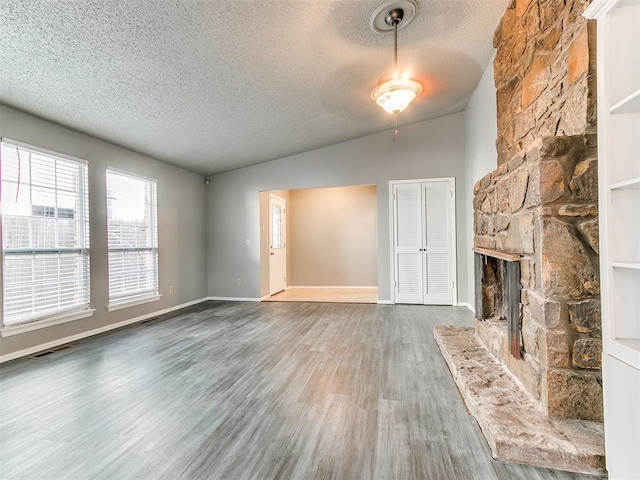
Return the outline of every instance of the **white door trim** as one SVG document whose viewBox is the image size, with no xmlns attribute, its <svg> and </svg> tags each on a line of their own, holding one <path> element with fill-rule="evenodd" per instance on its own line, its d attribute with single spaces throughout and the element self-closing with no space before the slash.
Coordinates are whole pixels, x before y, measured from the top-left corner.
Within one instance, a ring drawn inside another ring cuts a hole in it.
<svg viewBox="0 0 640 480">
<path fill-rule="evenodd" d="M 451 181 L 451 191 L 452 193 L 450 201 L 451 223 L 451 234 L 452 238 L 451 253 L 452 254 L 451 261 L 451 277 L 453 282 L 452 299 L 452 305 L 456 307 L 458 303 L 457 286 L 458 288 L 457 269 L 457 240 L 456 217 L 456 186 L 455 177 L 445 177 L 443 178 Z"/>
<path fill-rule="evenodd" d="M 390 253 L 390 296 L 392 305 L 396 303 L 396 290 L 395 286 L 396 278 L 395 250 L 394 239 L 394 224 L 395 220 L 393 190 L 396 185 L 412 183 L 418 183 L 438 181 L 450 181 L 452 194 L 450 207 L 451 215 L 451 236 L 452 240 L 451 251 L 451 278 L 453 282 L 452 295 L 452 305 L 456 306 L 458 302 L 458 297 L 457 293 L 458 289 L 457 268 L 457 239 L 456 218 L 455 199 L 456 201 L 455 177 L 436 177 L 434 178 L 396 180 L 389 181 L 389 188 L 388 192 L 389 200 L 389 231 Z"/>
</svg>

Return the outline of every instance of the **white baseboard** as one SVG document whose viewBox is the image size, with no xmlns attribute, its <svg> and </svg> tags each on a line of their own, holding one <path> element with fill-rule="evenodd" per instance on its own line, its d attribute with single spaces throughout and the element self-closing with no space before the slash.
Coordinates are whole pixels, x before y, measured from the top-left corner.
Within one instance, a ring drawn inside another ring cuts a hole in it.
<svg viewBox="0 0 640 480">
<path fill-rule="evenodd" d="M 458 301 L 457 306 L 465 307 L 468 308 L 471 312 L 475 314 L 475 309 L 471 304 L 464 302 L 459 302 Z"/>
<path fill-rule="evenodd" d="M 473 307 L 469 304 L 465 302 L 459 302 L 455 305 L 457 306 L 464 307 L 468 308 L 471 312 L 475 313 L 475 311 Z M 377 303 L 381 305 L 394 305 L 394 302 L 390 300 L 378 300 Z"/>
<path fill-rule="evenodd" d="M 262 298 L 238 297 L 224 297 L 214 296 L 210 296 L 206 298 L 206 300 L 219 301 L 225 301 L 248 302 L 260 302 Z"/>
<path fill-rule="evenodd" d="M 0 363 L 2 363 L 42 351 L 85 338 L 136 323 L 193 305 L 204 302 L 208 298 L 204 298 L 178 305 L 126 320 L 112 324 L 109 324 L 98 328 L 67 337 L 62 338 L 15 352 L 3 355 L 0 355 Z"/>
</svg>

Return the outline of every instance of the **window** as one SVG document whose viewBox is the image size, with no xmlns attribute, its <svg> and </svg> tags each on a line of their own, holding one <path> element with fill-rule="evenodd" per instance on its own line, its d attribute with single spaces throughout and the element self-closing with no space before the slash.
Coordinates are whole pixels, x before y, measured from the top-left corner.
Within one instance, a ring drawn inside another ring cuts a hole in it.
<svg viewBox="0 0 640 480">
<path fill-rule="evenodd" d="M 89 221 L 87 179 L 87 163 L 3 139 L 0 148 L 2 203 L 3 295 L 3 326 L 10 327 L 42 320 L 62 319 L 71 320 L 88 316 L 93 311 L 89 309 Z"/>
<path fill-rule="evenodd" d="M 282 248 L 282 221 L 281 206 L 274 203 L 272 206 L 272 230 L 271 249 L 277 249 Z"/>
<path fill-rule="evenodd" d="M 109 169 L 106 176 L 107 192 L 107 207 L 109 283 L 109 306 L 110 310 L 158 299 L 158 255 L 156 181 Z"/>
</svg>

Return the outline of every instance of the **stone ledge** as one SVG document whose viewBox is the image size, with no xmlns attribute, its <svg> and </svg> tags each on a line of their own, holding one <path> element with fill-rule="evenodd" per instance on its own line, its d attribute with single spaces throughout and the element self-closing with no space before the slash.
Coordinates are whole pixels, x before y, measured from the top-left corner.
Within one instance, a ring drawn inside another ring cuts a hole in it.
<svg viewBox="0 0 640 480">
<path fill-rule="evenodd" d="M 603 424 L 576 420 L 559 420 L 547 416 L 540 410 L 535 402 L 515 381 L 496 359 L 486 349 L 475 335 L 472 327 L 457 327 L 435 326 L 434 336 L 470 413 L 476 418 L 486 438 L 495 459 L 606 477 L 604 449 Z"/>
</svg>

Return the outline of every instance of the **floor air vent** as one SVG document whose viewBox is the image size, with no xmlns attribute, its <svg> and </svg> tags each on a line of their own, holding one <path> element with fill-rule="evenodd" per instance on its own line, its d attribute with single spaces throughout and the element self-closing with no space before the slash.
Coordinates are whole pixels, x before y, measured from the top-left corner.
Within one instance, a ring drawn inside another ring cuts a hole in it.
<svg viewBox="0 0 640 480">
<path fill-rule="evenodd" d="M 160 317 L 155 317 L 141 322 L 141 324 L 148 324 L 156 321 L 160 319 Z"/>
<path fill-rule="evenodd" d="M 66 345 L 62 345 L 43 351 L 37 353 L 29 356 L 29 358 L 41 358 L 60 351 L 68 349 L 73 347 L 73 345 L 71 344 L 64 344 Z"/>
</svg>

